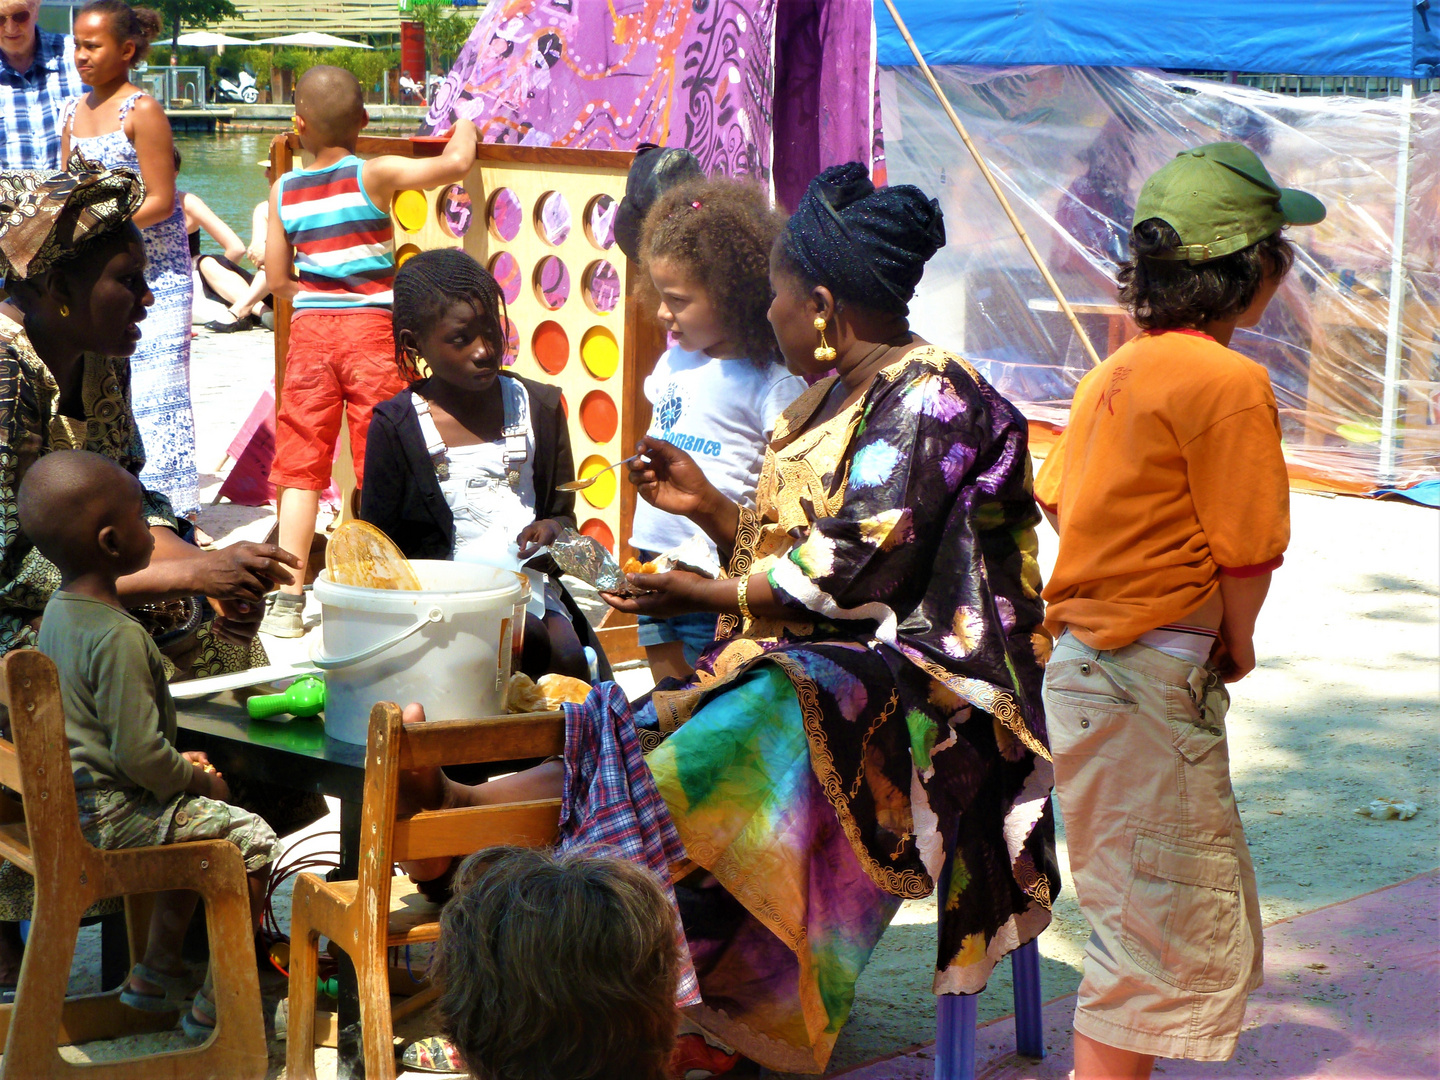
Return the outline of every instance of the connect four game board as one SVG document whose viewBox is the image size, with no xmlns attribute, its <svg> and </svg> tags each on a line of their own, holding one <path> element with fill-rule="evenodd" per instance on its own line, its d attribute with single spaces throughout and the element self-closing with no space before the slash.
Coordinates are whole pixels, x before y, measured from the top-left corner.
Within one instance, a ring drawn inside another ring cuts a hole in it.
<svg viewBox="0 0 1440 1080">
<path fill-rule="evenodd" d="M 438 190 L 398 192 L 392 205 L 397 263 L 401 264 L 420 251 L 443 246 L 461 247 L 490 269 L 501 286 L 508 313 L 509 363 L 521 374 L 561 387 L 577 473 L 582 479 L 600 473 L 626 455 L 650 419 L 640 384 L 663 348 L 663 336 L 650 311 L 643 311 L 631 295 L 633 269 L 614 243 L 614 217 L 632 157 L 630 153 L 484 145 L 465 181 Z M 623 560 L 634 507 L 634 491 L 614 469 L 576 496 L 579 527 Z M 363 158 L 383 153 L 425 157 L 442 151 L 441 139 L 364 138 L 357 149 Z M 277 137 L 271 151 L 281 172 L 289 170 L 299 153 L 294 134 Z M 288 337 L 288 311 L 276 323 L 277 384 L 283 394 L 283 359 Z"/>
</svg>

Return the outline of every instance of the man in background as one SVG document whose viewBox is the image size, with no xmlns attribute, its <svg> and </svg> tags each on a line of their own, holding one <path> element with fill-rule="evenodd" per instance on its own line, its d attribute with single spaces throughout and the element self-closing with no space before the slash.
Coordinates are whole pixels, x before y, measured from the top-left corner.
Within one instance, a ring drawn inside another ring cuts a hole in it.
<svg viewBox="0 0 1440 1080">
<path fill-rule="evenodd" d="M 0 167 L 7 169 L 60 169 L 60 108 L 65 99 L 82 94 L 83 85 L 73 63 L 73 38 L 39 29 L 38 21 L 40 0 L 0 0 Z"/>
</svg>

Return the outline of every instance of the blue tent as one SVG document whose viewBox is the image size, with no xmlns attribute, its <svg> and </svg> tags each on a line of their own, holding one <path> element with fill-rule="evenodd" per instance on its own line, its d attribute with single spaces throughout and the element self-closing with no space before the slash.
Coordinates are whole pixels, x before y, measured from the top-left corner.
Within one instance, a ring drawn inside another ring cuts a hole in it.
<svg viewBox="0 0 1440 1080">
<path fill-rule="evenodd" d="M 1440 76 L 1440 3 L 1418 0 L 1205 0 L 1201 3 L 1160 3 L 1152 0 L 914 0 L 897 0 L 897 7 L 928 64 L 1003 65 L 1036 64 L 1266 72 L 1307 75 L 1425 78 Z M 875 0 L 879 65 L 912 66 L 914 59 L 881 0 Z"/>
</svg>

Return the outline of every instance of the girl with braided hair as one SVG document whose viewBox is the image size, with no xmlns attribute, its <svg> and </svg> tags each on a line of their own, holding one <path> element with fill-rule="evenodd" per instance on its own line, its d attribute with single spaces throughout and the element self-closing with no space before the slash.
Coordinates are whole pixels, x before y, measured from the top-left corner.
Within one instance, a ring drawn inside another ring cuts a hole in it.
<svg viewBox="0 0 1440 1080">
<path fill-rule="evenodd" d="M 459 248 L 425 251 L 408 260 L 394 278 L 393 325 L 397 362 L 410 387 L 375 408 L 366 449 L 361 518 L 386 532 L 408 558 L 445 559 L 485 563 L 509 548 L 523 561 L 556 538 L 562 527 L 575 528 L 574 495 L 558 488 L 576 477 L 559 389 L 506 372 L 506 316 L 499 286 L 489 272 Z M 554 577 L 547 585 L 543 615 L 533 610 L 527 621 L 522 669 L 534 678 L 551 671 L 590 680 L 581 637 L 593 647 L 608 675 L 602 652 L 579 607 L 558 582 L 559 569 L 545 559 L 532 568 Z"/>
</svg>

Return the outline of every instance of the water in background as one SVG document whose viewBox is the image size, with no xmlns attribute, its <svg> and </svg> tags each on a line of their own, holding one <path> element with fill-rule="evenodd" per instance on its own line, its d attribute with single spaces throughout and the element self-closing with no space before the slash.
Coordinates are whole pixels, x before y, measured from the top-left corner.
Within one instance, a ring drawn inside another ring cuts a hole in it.
<svg viewBox="0 0 1440 1080">
<path fill-rule="evenodd" d="M 242 243 L 248 246 L 251 241 L 251 216 L 255 205 L 269 196 L 263 168 L 257 163 L 268 156 L 272 133 L 254 132 L 217 135 L 181 133 L 175 134 L 175 144 L 183 159 L 177 182 L 178 189 L 196 194 L 237 233 Z M 220 247 L 202 230 L 202 251 L 219 254 Z"/>
</svg>

